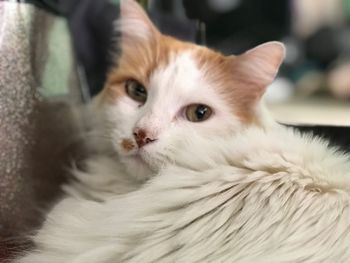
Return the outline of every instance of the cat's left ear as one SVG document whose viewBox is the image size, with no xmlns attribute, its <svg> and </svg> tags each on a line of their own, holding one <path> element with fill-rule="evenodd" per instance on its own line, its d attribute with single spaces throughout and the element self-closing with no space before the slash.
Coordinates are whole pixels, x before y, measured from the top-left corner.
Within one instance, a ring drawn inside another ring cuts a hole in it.
<svg viewBox="0 0 350 263">
<path fill-rule="evenodd" d="M 244 53 L 236 58 L 237 66 L 236 68 L 241 77 L 242 78 L 251 83 L 258 88 L 260 88 L 262 93 L 264 93 L 266 87 L 272 83 L 275 78 L 282 63 L 285 57 L 285 48 L 283 44 L 277 41 L 273 41 L 262 44 Z"/>
<path fill-rule="evenodd" d="M 134 0 L 120 0 L 120 19 L 118 24 L 119 32 L 121 30 L 122 44 L 127 45 L 140 43 L 145 42 L 150 42 L 156 39 L 156 37 L 160 34 L 159 32 L 141 6 Z"/>
</svg>

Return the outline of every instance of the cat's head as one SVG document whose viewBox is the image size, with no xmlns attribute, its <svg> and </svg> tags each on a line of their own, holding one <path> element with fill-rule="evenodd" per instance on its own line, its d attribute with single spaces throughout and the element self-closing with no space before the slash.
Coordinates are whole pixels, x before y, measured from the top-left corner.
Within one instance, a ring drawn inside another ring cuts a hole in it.
<svg viewBox="0 0 350 263">
<path fill-rule="evenodd" d="M 175 39 L 161 34 L 155 27 L 141 7 L 134 0 L 121 0 L 121 18 L 118 26 L 121 31 L 121 55 L 118 60 L 118 65 L 110 72 L 104 89 L 100 95 L 99 99 L 106 116 L 113 145 L 131 174 L 141 177 L 148 176 L 166 160 L 169 146 L 173 149 L 182 140 L 194 132 L 198 135 L 210 140 L 216 136 L 225 136 L 239 130 L 248 125 L 262 125 L 260 103 L 261 98 L 267 86 L 274 80 L 284 56 L 284 46 L 277 42 L 270 42 L 259 46 L 239 56 L 225 56 L 207 48 Z"/>
</svg>

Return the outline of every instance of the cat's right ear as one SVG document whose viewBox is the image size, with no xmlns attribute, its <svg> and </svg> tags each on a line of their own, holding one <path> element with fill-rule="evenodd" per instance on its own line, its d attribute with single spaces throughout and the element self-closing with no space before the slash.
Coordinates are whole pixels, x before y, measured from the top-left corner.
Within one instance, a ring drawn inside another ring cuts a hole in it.
<svg viewBox="0 0 350 263">
<path fill-rule="evenodd" d="M 260 45 L 238 56 L 229 58 L 233 61 L 235 75 L 245 87 L 241 92 L 245 92 L 244 97 L 249 98 L 254 102 L 258 101 L 262 97 L 266 90 L 267 86 L 273 82 L 284 59 L 285 55 L 285 47 L 281 42 L 271 41 Z"/>
<path fill-rule="evenodd" d="M 122 46 L 128 46 L 138 44 L 143 44 L 146 42 L 155 42 L 160 33 L 149 18 L 145 11 L 143 9 L 136 1 L 132 0 L 120 0 L 120 19 L 117 25 L 119 31 L 121 35 Z"/>
</svg>

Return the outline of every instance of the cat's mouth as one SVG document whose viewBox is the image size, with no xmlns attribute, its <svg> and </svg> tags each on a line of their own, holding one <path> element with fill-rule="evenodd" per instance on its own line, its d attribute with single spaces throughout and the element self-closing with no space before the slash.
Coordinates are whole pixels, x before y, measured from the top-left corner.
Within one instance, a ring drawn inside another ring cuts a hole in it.
<svg viewBox="0 0 350 263">
<path fill-rule="evenodd" d="M 160 164 L 159 160 L 153 155 L 149 153 L 144 149 L 142 148 L 140 148 L 132 154 L 126 157 L 136 166 L 141 167 L 143 167 L 147 170 L 152 171 L 152 173 L 156 173 L 159 170 Z"/>
<path fill-rule="evenodd" d="M 153 170 L 158 170 L 156 169 L 160 166 L 159 164 L 163 162 L 158 158 L 156 157 L 158 156 L 154 151 L 154 149 L 152 150 L 148 148 L 150 146 L 146 145 L 139 147 L 135 141 L 131 139 L 123 139 L 121 142 L 122 154 L 124 157 L 130 160 L 139 164 L 144 165 L 148 167 Z"/>
<path fill-rule="evenodd" d="M 147 164 L 147 160 L 150 158 L 148 153 L 145 151 L 144 147 L 138 147 L 137 143 L 133 140 L 129 139 L 123 139 L 121 143 L 121 147 L 124 155 L 133 159 L 136 161 L 146 162 Z"/>
<path fill-rule="evenodd" d="M 130 147 L 130 150 L 126 152 L 126 151 L 119 152 L 119 156 L 120 160 L 124 165 L 128 174 L 143 180 L 149 178 L 154 175 L 157 171 L 153 165 L 154 164 L 152 156 L 143 149 L 139 149 L 138 147 Z"/>
</svg>

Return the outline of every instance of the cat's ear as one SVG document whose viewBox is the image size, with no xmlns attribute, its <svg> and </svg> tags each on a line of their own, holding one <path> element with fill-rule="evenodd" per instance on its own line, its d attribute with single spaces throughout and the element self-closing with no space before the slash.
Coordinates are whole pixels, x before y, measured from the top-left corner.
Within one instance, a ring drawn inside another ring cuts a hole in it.
<svg viewBox="0 0 350 263">
<path fill-rule="evenodd" d="M 117 25 L 120 32 L 123 45 L 130 45 L 138 43 L 147 41 L 151 42 L 155 41 L 157 37 L 160 33 L 149 18 L 145 11 L 143 9 L 136 1 L 132 0 L 120 0 L 120 19 Z"/>
<path fill-rule="evenodd" d="M 252 84 L 256 87 L 261 90 L 262 94 L 261 95 L 265 92 L 265 88 L 272 83 L 276 76 L 285 56 L 285 48 L 283 44 L 279 42 L 273 41 L 275 42 L 269 42 L 260 45 L 244 53 L 236 58 L 238 74 L 240 74 L 241 78 Z"/>
</svg>

